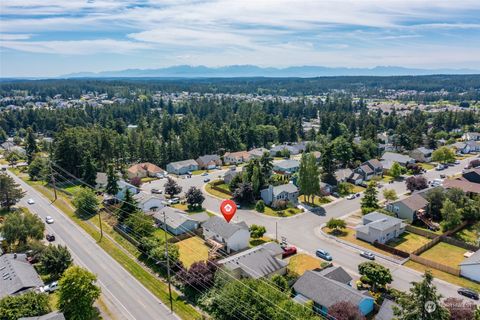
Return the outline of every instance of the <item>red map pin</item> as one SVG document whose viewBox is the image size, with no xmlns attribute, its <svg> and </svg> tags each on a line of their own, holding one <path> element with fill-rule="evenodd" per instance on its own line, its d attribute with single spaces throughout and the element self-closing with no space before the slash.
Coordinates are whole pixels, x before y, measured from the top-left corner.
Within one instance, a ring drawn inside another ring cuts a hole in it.
<svg viewBox="0 0 480 320">
<path fill-rule="evenodd" d="M 236 203 L 231 200 L 228 199 L 221 202 L 220 209 L 226 221 L 228 222 L 232 219 L 236 212 L 237 208 Z"/>
</svg>

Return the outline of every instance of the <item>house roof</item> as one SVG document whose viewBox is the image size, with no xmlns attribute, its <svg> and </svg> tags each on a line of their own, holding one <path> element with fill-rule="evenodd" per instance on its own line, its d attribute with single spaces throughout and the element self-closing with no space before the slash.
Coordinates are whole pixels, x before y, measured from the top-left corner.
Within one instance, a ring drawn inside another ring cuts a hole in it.
<svg viewBox="0 0 480 320">
<path fill-rule="evenodd" d="M 289 169 L 298 168 L 300 164 L 301 163 L 297 160 L 285 160 L 281 161 L 276 164 L 275 163 L 275 167 L 287 170 L 288 171 Z"/>
<path fill-rule="evenodd" d="M 390 152 L 386 152 L 382 155 L 381 159 L 384 160 L 388 160 L 395 161 L 401 163 L 405 163 L 409 162 L 413 160 L 412 158 L 406 155 L 401 154 L 397 153 Z"/>
<path fill-rule="evenodd" d="M 378 159 L 371 159 L 366 162 L 367 163 L 368 163 L 374 168 L 381 168 L 383 167 L 381 163 Z"/>
<path fill-rule="evenodd" d="M 458 178 L 460 179 L 448 179 L 444 180 L 443 185 L 443 187 L 447 189 L 452 188 L 458 188 L 464 191 L 465 192 L 476 193 L 480 193 L 480 183 L 474 183 L 467 180 L 463 178 Z"/>
<path fill-rule="evenodd" d="M 220 161 L 220 157 L 217 155 L 214 154 L 210 155 L 204 155 L 199 157 L 196 161 L 199 163 L 208 164 L 208 163 L 213 161 L 214 162 Z"/>
<path fill-rule="evenodd" d="M 212 216 L 206 221 L 202 225 L 203 228 L 209 230 L 223 238 L 229 238 L 238 231 L 243 229 L 248 231 L 248 227 L 245 222 L 235 223 L 229 223 L 225 221 L 225 220 L 221 218 L 216 216 Z"/>
<path fill-rule="evenodd" d="M 360 167 L 360 169 L 366 173 L 366 174 L 373 173 L 373 169 L 368 165 L 366 164 L 362 164 Z"/>
<path fill-rule="evenodd" d="M 138 203 L 142 204 L 152 199 L 164 200 L 164 197 L 161 195 L 155 195 L 155 196 L 144 192 L 140 192 L 140 193 L 134 195 L 133 197 Z"/>
<path fill-rule="evenodd" d="M 349 178 L 352 175 L 353 171 L 351 169 L 345 168 L 347 169 L 340 169 L 336 171 L 335 170 L 335 175 L 338 181 L 339 180 L 345 179 Z"/>
<path fill-rule="evenodd" d="M 63 313 L 59 312 L 52 312 L 45 315 L 34 317 L 23 317 L 18 320 L 65 320 Z"/>
<path fill-rule="evenodd" d="M 384 169 L 388 170 L 392 168 L 393 164 L 397 161 L 387 160 L 382 160 L 380 161 Z"/>
<path fill-rule="evenodd" d="M 469 257 L 464 260 L 459 264 L 460 266 L 473 265 L 480 265 L 480 250 L 478 250 Z"/>
<path fill-rule="evenodd" d="M 346 284 L 347 284 L 354 279 L 342 268 L 343 267 L 337 266 L 335 267 L 327 268 L 319 272 L 321 275 L 330 279 Z"/>
<path fill-rule="evenodd" d="M 243 272 L 247 274 L 252 278 L 257 279 L 266 276 L 287 266 L 288 263 L 275 257 L 283 253 L 282 248 L 277 243 L 269 242 L 239 253 L 227 258 L 218 261 L 219 264 L 230 270 L 234 270 L 240 268 Z"/>
<path fill-rule="evenodd" d="M 365 225 L 369 228 L 380 230 L 380 231 L 388 229 L 395 225 L 399 223 L 399 222 L 402 223 L 402 220 L 385 214 L 374 211 L 374 212 L 368 214 L 364 216 L 364 220 L 370 220 L 371 222 Z"/>
<path fill-rule="evenodd" d="M 169 207 L 165 207 L 158 211 L 148 213 L 153 216 L 157 221 L 163 222 L 163 213 L 165 213 L 165 217 L 166 223 L 169 227 L 176 229 L 186 222 L 189 221 L 203 222 L 208 220 L 209 216 L 206 212 L 196 213 L 198 214 L 189 215 L 185 212 L 180 210 Z"/>
<path fill-rule="evenodd" d="M 347 285 L 323 276 L 319 273 L 314 271 L 306 271 L 295 283 L 293 287 L 296 292 L 317 303 L 328 308 L 334 304 L 343 301 L 347 301 L 351 302 L 355 305 L 359 305 L 364 299 L 374 299 L 363 294 L 359 291 Z"/>
<path fill-rule="evenodd" d="M 420 148 L 415 149 L 425 155 L 431 154 L 434 150 L 423 147 L 418 147 Z"/>
<path fill-rule="evenodd" d="M 97 172 L 96 176 L 96 180 L 95 180 L 97 184 L 102 184 L 100 185 L 107 184 L 108 180 L 108 177 L 106 173 L 102 172 Z"/>
<path fill-rule="evenodd" d="M 398 203 L 402 203 L 413 211 L 415 211 L 423 208 L 428 205 L 428 201 L 425 198 L 418 194 L 413 194 L 413 195 L 404 199 L 396 201 L 392 204 Z"/>
<path fill-rule="evenodd" d="M 384 299 L 379 311 L 375 317 L 376 320 L 389 320 L 394 319 L 393 306 L 397 306 L 398 305 L 394 302 L 390 300 L 386 299 Z"/>
<path fill-rule="evenodd" d="M 169 163 L 169 165 L 173 167 L 175 169 L 180 169 L 184 167 L 190 166 L 192 165 L 197 166 L 198 164 L 195 160 L 191 159 L 187 159 L 189 160 L 186 160 L 174 162 Z"/>
<path fill-rule="evenodd" d="M 283 192 L 292 193 L 298 192 L 298 188 L 292 183 L 286 183 L 288 184 L 283 184 L 278 186 L 274 186 L 273 189 L 273 195 L 275 196 Z"/>
<path fill-rule="evenodd" d="M 5 254 L 0 257 L 0 298 L 5 296 L 14 294 L 25 289 L 38 287 L 44 285 L 43 281 L 40 278 L 32 265 L 27 260 L 25 254 L 14 254 Z"/>
<path fill-rule="evenodd" d="M 249 151 L 247 152 L 251 155 L 257 156 L 260 157 L 266 152 L 270 151 L 268 150 L 267 149 L 262 147 L 263 148 L 256 148 Z"/>
<path fill-rule="evenodd" d="M 250 156 L 249 152 L 245 151 L 240 151 L 236 152 L 229 152 L 225 153 L 224 157 L 237 158 L 239 158 L 248 159 Z"/>
<path fill-rule="evenodd" d="M 136 164 L 130 167 L 127 171 L 130 173 L 136 173 L 143 170 L 147 171 L 151 173 L 160 173 L 164 172 L 164 170 L 157 166 L 151 163 L 145 162 L 147 163 L 142 163 Z"/>
</svg>

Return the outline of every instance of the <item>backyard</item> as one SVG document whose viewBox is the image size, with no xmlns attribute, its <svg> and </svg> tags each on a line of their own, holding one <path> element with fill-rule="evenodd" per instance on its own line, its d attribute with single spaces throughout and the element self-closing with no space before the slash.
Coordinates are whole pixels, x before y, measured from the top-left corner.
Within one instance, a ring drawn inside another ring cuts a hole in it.
<svg viewBox="0 0 480 320">
<path fill-rule="evenodd" d="M 288 271 L 297 275 L 302 275 L 305 271 L 309 270 L 313 270 L 317 268 L 324 268 L 329 264 L 315 257 L 305 254 L 298 254 L 291 257 L 289 263 L 288 267 Z"/>
<path fill-rule="evenodd" d="M 464 255 L 468 250 L 449 244 L 444 242 L 440 242 L 433 247 L 426 251 L 421 254 L 420 257 L 424 258 L 452 267 L 457 268 L 460 263 L 465 259 Z"/>
<path fill-rule="evenodd" d="M 205 191 L 214 196 L 219 198 L 226 199 L 230 199 L 231 197 L 231 195 L 225 193 L 214 189 L 212 188 L 213 184 L 216 181 L 214 181 L 207 183 L 205 186 Z"/>
<path fill-rule="evenodd" d="M 411 253 L 417 249 L 431 241 L 431 240 L 423 236 L 407 232 L 404 232 L 401 236 L 391 240 L 387 242 L 387 245 L 406 252 Z"/>
<path fill-rule="evenodd" d="M 189 238 L 176 243 L 179 251 L 180 260 L 187 269 L 195 262 L 208 260 L 208 256 L 209 248 L 205 245 L 203 240 L 196 236 Z"/>
<path fill-rule="evenodd" d="M 480 228 L 480 223 L 475 223 L 477 224 L 470 225 L 458 232 L 453 235 L 454 238 L 463 242 L 474 245 L 478 245 L 479 232 Z"/>
</svg>

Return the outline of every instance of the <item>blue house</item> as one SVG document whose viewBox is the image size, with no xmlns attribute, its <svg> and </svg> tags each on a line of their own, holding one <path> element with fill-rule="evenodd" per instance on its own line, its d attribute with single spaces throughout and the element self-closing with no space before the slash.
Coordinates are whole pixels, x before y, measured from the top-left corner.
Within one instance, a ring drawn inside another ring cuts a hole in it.
<svg viewBox="0 0 480 320">
<path fill-rule="evenodd" d="M 273 166 L 273 171 L 278 172 L 287 173 L 291 174 L 296 172 L 299 170 L 300 162 L 297 160 L 284 160 L 279 162 Z"/>
<path fill-rule="evenodd" d="M 117 182 L 119 192 L 116 194 L 116 198 L 120 200 L 124 200 L 127 188 L 129 190 L 132 196 L 135 195 L 139 192 L 139 189 L 131 184 L 130 184 L 123 180 L 121 180 Z"/>
<path fill-rule="evenodd" d="M 335 280 L 335 277 L 327 277 L 320 272 L 312 271 L 306 271 L 295 283 L 293 287 L 295 294 L 294 300 L 300 303 L 304 303 L 311 300 L 314 304 L 313 307 L 315 312 L 324 315 L 328 315 L 328 308 L 337 303 L 344 301 L 348 301 L 357 306 L 362 314 L 366 315 L 372 312 L 374 308 L 374 299 L 367 293 L 363 293 L 355 289 L 348 285 L 343 281 L 339 281 Z"/>
</svg>

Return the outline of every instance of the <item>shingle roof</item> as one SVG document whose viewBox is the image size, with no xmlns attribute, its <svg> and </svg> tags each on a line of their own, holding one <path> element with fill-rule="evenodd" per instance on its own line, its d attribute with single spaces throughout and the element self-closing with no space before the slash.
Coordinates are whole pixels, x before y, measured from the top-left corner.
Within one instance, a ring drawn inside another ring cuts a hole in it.
<svg viewBox="0 0 480 320">
<path fill-rule="evenodd" d="M 275 257 L 283 253 L 283 251 L 277 243 L 270 242 L 239 253 L 227 258 L 220 260 L 218 263 L 226 268 L 230 270 L 241 269 L 252 278 L 257 279 L 266 276 L 287 266 L 288 263 Z"/>
<path fill-rule="evenodd" d="M 329 279 L 337 281 L 341 283 L 347 284 L 354 279 L 342 268 L 343 267 L 337 266 L 335 267 L 327 268 L 319 272 L 322 276 L 329 278 Z"/>
<path fill-rule="evenodd" d="M 18 320 L 65 320 L 63 313 L 59 312 L 52 312 L 45 315 L 34 317 L 27 317 L 21 318 Z"/>
<path fill-rule="evenodd" d="M 288 169 L 297 168 L 299 167 L 300 163 L 298 160 L 283 160 L 275 165 L 276 167 L 288 170 Z"/>
<path fill-rule="evenodd" d="M 16 259 L 14 254 L 5 254 L 0 257 L 0 298 L 31 288 L 39 287 L 44 285 L 43 281 L 40 278 L 34 268 L 27 260 L 25 254 L 16 254 Z"/>
<path fill-rule="evenodd" d="M 452 188 L 458 188 L 466 192 L 476 193 L 480 193 L 480 184 L 471 182 L 465 179 L 445 179 L 443 183 L 443 187 L 447 189 Z"/>
<path fill-rule="evenodd" d="M 401 163 L 405 163 L 409 162 L 413 160 L 411 157 L 397 153 L 389 152 L 385 152 L 382 157 L 382 160 L 388 160 L 395 161 Z"/>
<path fill-rule="evenodd" d="M 180 210 L 169 207 L 165 207 L 159 211 L 157 211 L 150 213 L 153 217 L 155 217 L 158 221 L 163 222 L 163 211 L 165 215 L 166 224 L 172 228 L 176 229 L 177 228 L 187 221 L 193 221 L 202 222 L 208 220 L 208 214 L 204 212 L 191 215 L 189 215 L 185 212 Z"/>
<path fill-rule="evenodd" d="M 179 161 L 175 162 L 171 162 L 169 165 L 173 167 L 174 169 L 178 169 L 192 165 L 197 166 L 198 164 L 195 160 L 191 159 L 189 159 L 187 160 Z"/>
<path fill-rule="evenodd" d="M 215 162 L 220 161 L 220 157 L 218 155 L 212 154 L 214 155 L 208 155 L 200 156 L 197 160 L 198 164 L 199 163 L 207 164 L 212 161 Z"/>
<path fill-rule="evenodd" d="M 419 194 L 415 194 L 411 196 L 401 200 L 399 200 L 393 203 L 393 204 L 398 203 L 402 203 L 413 211 L 415 211 L 423 208 L 428 205 L 428 201 L 420 195 Z"/>
<path fill-rule="evenodd" d="M 283 192 L 292 193 L 298 192 L 298 188 L 292 183 L 282 184 L 284 185 L 274 186 L 273 189 L 273 195 L 275 196 Z"/>
<path fill-rule="evenodd" d="M 151 173 L 160 173 L 165 171 L 161 169 L 161 168 L 151 163 L 145 162 L 147 163 L 142 163 L 136 164 L 130 167 L 127 171 L 131 173 L 135 173 L 141 170 L 145 170 Z"/>
<path fill-rule="evenodd" d="M 394 217 L 377 212 L 373 212 L 364 216 L 364 219 L 373 221 L 365 225 L 369 228 L 373 228 L 379 230 L 385 230 L 399 223 L 402 223 L 402 220 Z"/>
<path fill-rule="evenodd" d="M 460 266 L 469 265 L 476 265 L 480 264 L 480 250 L 478 250 L 469 257 L 464 260 L 459 264 Z"/>
<path fill-rule="evenodd" d="M 386 299 L 384 299 L 379 311 L 375 317 L 376 320 L 389 320 L 394 319 L 393 306 L 394 306 L 398 305 L 396 303 L 390 300 Z"/>
<path fill-rule="evenodd" d="M 417 150 L 423 154 L 425 155 L 430 154 L 434 151 L 431 149 L 429 149 L 424 147 L 420 147 L 415 150 Z"/>
<path fill-rule="evenodd" d="M 205 222 L 201 225 L 205 229 L 207 229 L 223 238 L 229 238 L 239 230 L 244 229 L 248 230 L 248 226 L 244 222 L 236 223 L 229 223 L 225 221 L 225 220 L 221 218 L 216 216 L 212 216 Z"/>
<path fill-rule="evenodd" d="M 319 304 L 328 308 L 334 304 L 343 301 L 347 301 L 351 302 L 355 305 L 359 305 L 364 299 L 373 299 L 370 297 L 365 295 L 353 288 L 347 285 L 325 277 L 314 271 L 306 271 L 295 283 L 293 287 L 296 293 L 298 293 Z"/>
</svg>

